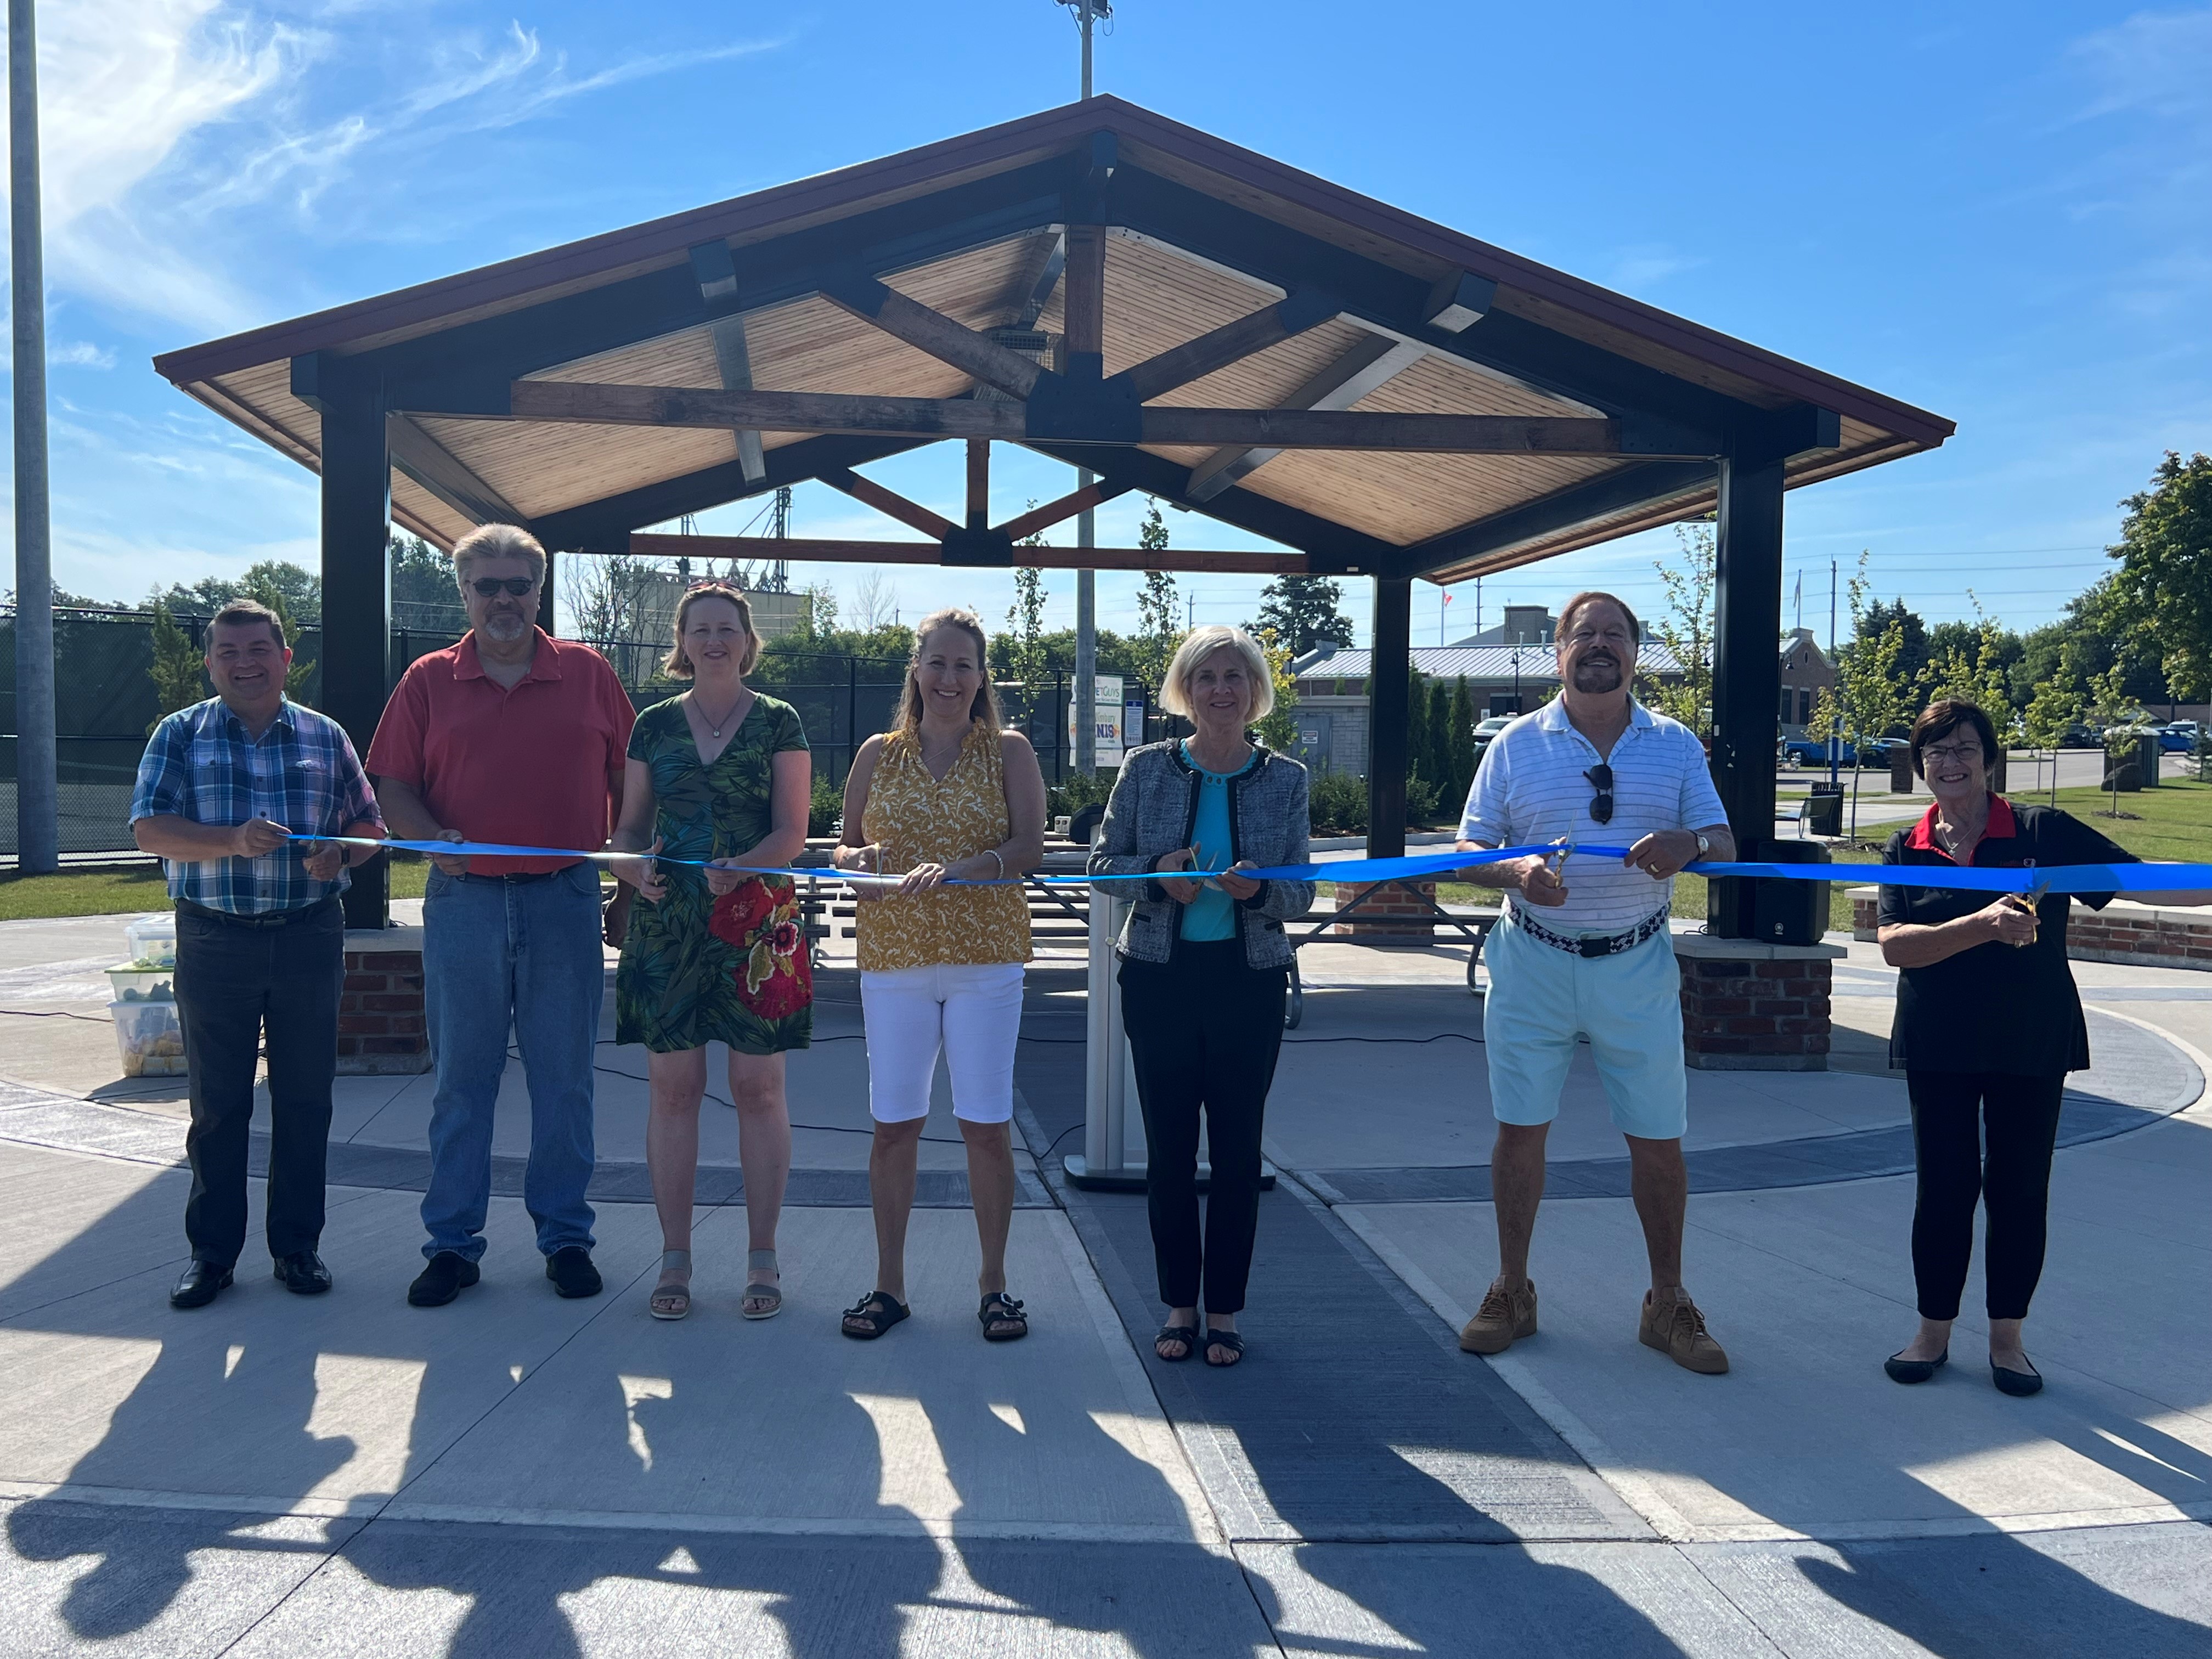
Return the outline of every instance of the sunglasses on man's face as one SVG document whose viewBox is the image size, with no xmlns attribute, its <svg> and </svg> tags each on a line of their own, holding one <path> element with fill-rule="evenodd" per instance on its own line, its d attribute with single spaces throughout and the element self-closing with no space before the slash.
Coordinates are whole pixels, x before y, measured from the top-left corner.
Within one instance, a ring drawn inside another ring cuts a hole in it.
<svg viewBox="0 0 2212 1659">
<path fill-rule="evenodd" d="M 506 579 L 478 578 L 471 584 L 476 593 L 488 599 L 495 597 L 503 590 L 510 595 L 520 597 L 530 592 L 537 584 L 534 578 L 511 578 Z"/>
<path fill-rule="evenodd" d="M 1608 764 L 1601 763 L 1586 770 L 1584 775 L 1596 792 L 1589 807 L 1590 813 L 1594 820 L 1601 824 L 1608 823 L 1613 813 L 1613 775 Z"/>
</svg>

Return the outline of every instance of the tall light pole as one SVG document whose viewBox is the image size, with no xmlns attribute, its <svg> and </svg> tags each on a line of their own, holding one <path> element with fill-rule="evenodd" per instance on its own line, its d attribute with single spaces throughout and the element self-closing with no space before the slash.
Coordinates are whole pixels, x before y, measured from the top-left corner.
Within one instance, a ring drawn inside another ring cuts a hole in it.
<svg viewBox="0 0 2212 1659">
<path fill-rule="evenodd" d="M 1074 766 L 1085 775 L 1095 773 L 1097 763 L 1096 735 L 1096 573 L 1088 568 L 1077 572 L 1076 655 L 1072 696 L 1074 708 Z M 1093 94 L 1093 36 L 1096 20 L 1111 15 L 1111 0 L 1058 0 L 1075 12 L 1081 37 L 1080 97 L 1086 100 Z M 1087 507 L 1077 515 L 1077 537 L 1079 550 L 1096 547 L 1095 513 Z M 1089 488 L 1096 480 L 1089 468 L 1078 468 L 1078 488 Z"/>
<path fill-rule="evenodd" d="M 34 0 L 9 0 L 9 34 L 15 544 L 16 843 L 20 873 L 46 873 L 58 869 L 58 842 L 55 685 L 46 416 L 46 392 L 34 11 Z"/>
</svg>

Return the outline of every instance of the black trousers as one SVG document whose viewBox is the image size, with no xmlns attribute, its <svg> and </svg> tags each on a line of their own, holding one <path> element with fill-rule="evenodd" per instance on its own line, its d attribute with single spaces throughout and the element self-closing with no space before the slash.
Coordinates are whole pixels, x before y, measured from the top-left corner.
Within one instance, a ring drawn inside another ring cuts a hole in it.
<svg viewBox="0 0 2212 1659">
<path fill-rule="evenodd" d="M 1990 1319 L 2025 1319 L 2045 1261 L 2048 1189 L 2065 1077 L 1942 1073 L 1912 1068 L 1906 1073 L 1918 1176 L 1911 1242 L 1919 1311 L 1924 1318 L 1948 1321 L 1958 1316 L 1972 1249 L 1973 1218 L 1978 1198 L 1985 1210 L 1986 1311 Z"/>
<path fill-rule="evenodd" d="M 1123 961 L 1118 978 L 1146 1135 L 1148 1203 L 1160 1298 L 1171 1308 L 1199 1305 L 1201 1281 L 1207 1313 L 1231 1315 L 1243 1309 L 1256 1227 L 1264 1109 L 1282 1038 L 1287 981 L 1285 970 L 1256 971 L 1245 965 L 1241 941 L 1178 941 L 1170 963 Z M 1195 1179 L 1200 1114 L 1204 1112 L 1212 1178 L 1202 1234 Z"/>
<path fill-rule="evenodd" d="M 286 926 L 255 927 L 179 908 L 175 990 L 185 1042 L 191 1123 L 186 1143 L 191 1180 L 185 1228 L 195 1260 L 234 1266 L 245 1244 L 247 1220 L 246 1181 L 256 1064 L 265 1028 L 271 1135 L 264 1230 L 270 1255 L 276 1257 L 317 1248 L 324 1224 L 327 1139 L 331 1120 L 344 927 L 340 901 L 334 896 L 293 915 Z"/>
</svg>

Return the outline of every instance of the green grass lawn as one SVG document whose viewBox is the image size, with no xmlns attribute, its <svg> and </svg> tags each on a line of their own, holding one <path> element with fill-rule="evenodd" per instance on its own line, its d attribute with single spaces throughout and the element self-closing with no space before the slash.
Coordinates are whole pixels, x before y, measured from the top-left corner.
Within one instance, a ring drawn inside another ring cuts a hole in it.
<svg viewBox="0 0 2212 1659">
<path fill-rule="evenodd" d="M 0 921 L 112 914 L 134 914 L 168 908 L 165 876 L 157 864 L 102 869 L 75 870 L 52 875 L 24 877 L 10 872 L 0 872 Z"/>
</svg>

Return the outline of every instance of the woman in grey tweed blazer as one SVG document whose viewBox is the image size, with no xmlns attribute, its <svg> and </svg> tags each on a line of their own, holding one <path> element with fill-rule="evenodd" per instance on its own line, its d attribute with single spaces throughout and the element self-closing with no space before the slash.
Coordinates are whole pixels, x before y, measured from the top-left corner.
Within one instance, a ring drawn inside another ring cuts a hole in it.
<svg viewBox="0 0 2212 1659">
<path fill-rule="evenodd" d="M 1307 773 L 1302 765 L 1248 739 L 1246 727 L 1273 708 L 1273 682 L 1261 647 L 1243 630 L 1214 626 L 1188 634 L 1164 677 L 1160 702 L 1195 725 L 1192 738 L 1139 748 L 1124 758 L 1090 865 L 1091 873 L 1152 874 L 1152 881 L 1113 884 L 1133 902 L 1117 942 L 1123 1012 L 1146 1127 L 1149 1209 L 1161 1297 L 1170 1311 L 1154 1343 L 1158 1358 L 1176 1363 L 1200 1350 L 1214 1366 L 1238 1364 L 1244 1348 L 1235 1319 L 1243 1305 L 1256 1225 L 1263 1112 L 1281 1040 L 1291 949 L 1283 924 L 1311 904 L 1312 882 L 1250 879 L 1243 871 L 1305 863 L 1309 833 Z M 1209 1201 L 1201 1231 L 1194 1176 L 1201 1112 L 1212 1164 Z M 1207 1328 L 1200 1343 L 1196 1315 L 1202 1287 Z M 1197 879 L 1176 871 L 1212 872 Z"/>
</svg>

